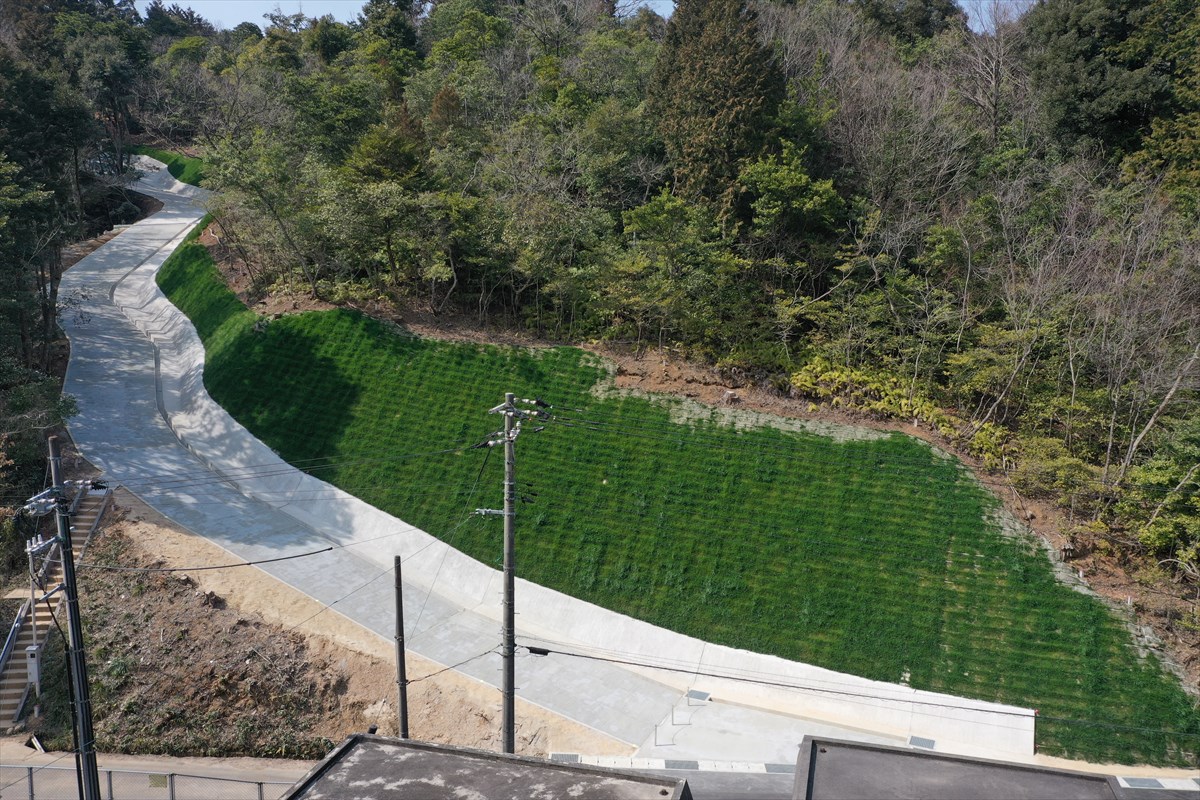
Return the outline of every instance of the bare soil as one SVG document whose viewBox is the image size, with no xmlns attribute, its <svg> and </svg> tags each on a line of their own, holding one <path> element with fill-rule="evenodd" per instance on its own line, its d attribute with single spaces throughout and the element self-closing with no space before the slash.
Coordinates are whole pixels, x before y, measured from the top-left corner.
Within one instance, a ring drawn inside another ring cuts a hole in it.
<svg viewBox="0 0 1200 800">
<path fill-rule="evenodd" d="M 88 634 L 99 747 L 102 751 L 147 754 L 316 758 L 348 735 L 377 725 L 380 734 L 397 734 L 397 692 L 394 644 L 253 567 L 220 570 L 137 573 L 81 568 L 80 591 Z M 408 658 L 410 734 L 422 740 L 489 749 L 500 747 L 500 697 L 496 690 L 409 652 Z M 80 563 L 171 569 L 238 562 L 229 552 L 171 523 L 132 495 L 119 490 L 113 511 Z M 517 748 L 520 753 L 543 756 L 552 750 L 604 754 L 629 754 L 633 748 L 528 703 L 517 703 Z"/>
</svg>

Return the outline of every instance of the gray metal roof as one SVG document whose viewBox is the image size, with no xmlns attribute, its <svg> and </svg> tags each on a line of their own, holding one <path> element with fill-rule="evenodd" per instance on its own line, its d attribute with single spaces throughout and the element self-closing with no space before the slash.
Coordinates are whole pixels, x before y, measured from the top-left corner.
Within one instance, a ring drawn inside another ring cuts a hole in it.
<svg viewBox="0 0 1200 800">
<path fill-rule="evenodd" d="M 870 798 L 874 800 L 1036 800 L 1051 798 L 1058 800 L 1124 800 L 1152 797 L 1163 800 L 1180 795 L 1175 792 L 1121 786 L 1118 779 L 1101 775 L 942 754 L 925 751 L 857 742 L 805 737 L 800 749 L 794 794 L 795 800 L 848 800 L 852 798 Z"/>
<path fill-rule="evenodd" d="M 457 800 L 558 800 L 568 798 L 580 800 L 692 800 L 687 781 L 583 765 L 561 763 L 471 749 L 362 734 L 349 737 L 284 795 L 284 800 L 409 800 L 413 798 L 453 798 Z"/>
</svg>

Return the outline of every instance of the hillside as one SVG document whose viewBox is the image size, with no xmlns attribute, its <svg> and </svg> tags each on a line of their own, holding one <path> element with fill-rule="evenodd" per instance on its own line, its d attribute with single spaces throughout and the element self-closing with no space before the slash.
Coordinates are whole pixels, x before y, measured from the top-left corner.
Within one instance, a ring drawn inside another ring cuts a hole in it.
<svg viewBox="0 0 1200 800">
<path fill-rule="evenodd" d="M 1044 750 L 1128 759 L 1185 760 L 1199 751 L 1196 706 L 1128 631 L 1127 613 L 1165 640 L 1194 695 L 1200 664 L 1200 7 L 1190 0 L 903 0 L 688 0 L 664 17 L 647 6 L 552 0 L 364 0 L 352 21 L 279 11 L 223 29 L 183 5 L 105 0 L 9 0 L 0 5 L 0 438 L 0 582 L 20 579 L 25 564 L 19 504 L 43 485 L 45 435 L 76 411 L 54 376 L 66 355 L 60 327 L 80 306 L 58 292 L 70 244 L 138 216 L 128 186 L 130 151 L 156 152 L 179 179 L 204 182 L 222 243 L 243 270 L 231 293 L 194 247 L 175 260 L 163 286 L 192 315 L 208 349 L 211 392 L 282 454 L 492 563 L 497 531 L 466 511 L 496 489 L 496 463 L 478 445 L 496 423 L 482 414 L 507 390 L 541 397 L 555 408 L 543 431 L 522 434 L 523 570 L 549 584 L 670 627 L 890 680 L 1039 706 Z M 934 445 L 875 431 L 834 440 L 826 429 L 633 392 L 597 352 L 659 352 L 813 411 L 919 431 Z M 1004 523 L 995 488 L 1054 548 L 1110 605 L 1057 581 L 1041 545 Z M 470 321 L 474 342 L 445 343 L 394 323 L 406 319 Z"/>
<path fill-rule="evenodd" d="M 498 528 L 470 512 L 498 494 L 500 464 L 481 451 L 459 449 L 485 440 L 495 423 L 484 414 L 507 390 L 543 398 L 555 407 L 544 430 L 521 438 L 521 574 L 532 580 L 686 634 L 887 681 L 1039 708 L 1039 751 L 1108 761 L 1185 760 L 1200 720 L 1192 701 L 1150 656 L 1139 656 L 1125 628 L 1100 601 L 1058 583 L 1044 551 L 1029 538 L 1003 530 L 998 504 L 961 464 L 912 437 L 846 428 L 837 439 L 812 426 L 615 391 L 600 359 L 566 346 L 533 350 L 437 342 L 343 309 L 260 319 L 227 289 L 204 247 L 193 241 L 176 253 L 160 273 L 160 285 L 195 322 L 208 350 L 205 384 L 215 398 L 289 461 L 446 540 L 488 564 L 499 563 Z M 1146 735 L 1152 726 L 1182 734 Z"/>
</svg>

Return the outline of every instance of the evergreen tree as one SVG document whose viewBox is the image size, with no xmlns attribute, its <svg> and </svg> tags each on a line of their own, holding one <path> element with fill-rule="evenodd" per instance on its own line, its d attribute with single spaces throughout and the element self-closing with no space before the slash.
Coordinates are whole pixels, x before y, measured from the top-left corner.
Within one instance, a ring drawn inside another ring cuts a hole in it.
<svg viewBox="0 0 1200 800">
<path fill-rule="evenodd" d="M 1047 0 L 1031 10 L 1024 20 L 1029 49 L 1027 56 L 1030 73 L 1050 125 L 1060 142 L 1069 147 L 1078 147 L 1117 156 L 1136 150 L 1152 119 L 1161 114 L 1169 101 L 1169 85 L 1163 64 L 1133 51 L 1127 44 L 1150 4 L 1148 0 Z"/>
<path fill-rule="evenodd" d="M 910 46 L 950 29 L 965 27 L 965 14 L 953 0 L 857 0 L 856 4 L 861 8 L 865 16 L 877 23 L 884 32 L 893 37 L 900 45 Z"/>
<path fill-rule="evenodd" d="M 744 0 L 680 0 L 669 24 L 666 39 L 659 53 L 647 100 L 647 111 L 664 141 L 678 192 L 688 199 L 712 202 L 726 215 L 733 207 L 735 182 L 741 165 L 762 155 L 774 140 L 775 117 L 784 93 L 784 79 L 771 51 L 759 40 L 757 17 Z"/>
<path fill-rule="evenodd" d="M 1145 139 L 1142 150 L 1131 155 L 1125 165 L 1128 171 L 1142 174 L 1153 179 L 1159 175 L 1165 189 L 1183 210 L 1194 213 L 1200 210 L 1200 9 L 1193 0 L 1152 0 L 1133 36 L 1125 43 L 1124 52 L 1130 57 L 1146 63 L 1158 64 L 1168 82 L 1171 100 L 1153 121 L 1151 134 Z"/>
</svg>

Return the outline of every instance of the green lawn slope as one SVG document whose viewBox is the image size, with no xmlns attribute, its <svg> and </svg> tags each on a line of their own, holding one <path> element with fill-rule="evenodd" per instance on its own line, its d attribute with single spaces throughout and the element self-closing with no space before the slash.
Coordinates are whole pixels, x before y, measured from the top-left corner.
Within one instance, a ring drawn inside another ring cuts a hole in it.
<svg viewBox="0 0 1200 800">
<path fill-rule="evenodd" d="M 181 182 L 196 186 L 201 186 L 203 179 L 203 160 L 195 157 L 190 157 L 148 146 L 136 145 L 129 148 L 131 152 L 151 157 L 166 164 L 171 175 Z"/>
<path fill-rule="evenodd" d="M 956 463 L 909 436 L 887 435 L 872 441 L 846 441 L 773 429 L 734 430 L 712 419 L 672 422 L 672 403 L 595 391 L 607 374 L 597 359 L 577 349 L 521 350 L 426 341 L 350 311 L 331 311 L 260 321 L 226 289 L 203 248 L 192 242 L 171 258 L 160 274 L 160 286 L 195 322 L 207 349 L 206 387 L 218 402 L 288 460 L 498 567 L 501 559 L 501 522 L 469 514 L 475 507 L 500 505 L 501 458 L 485 449 L 415 456 L 484 440 L 502 421 L 485 413 L 508 391 L 553 402 L 559 421 L 523 433 L 518 444 L 519 482 L 518 574 L 603 606 L 706 640 L 795 659 L 862 676 L 1039 709 L 1038 742 L 1041 752 L 1100 761 L 1186 763 L 1200 748 L 1200 717 L 1192 701 L 1154 659 L 1138 657 L 1127 631 L 1099 601 L 1056 583 L 1046 556 L 1029 542 L 1004 536 L 990 520 L 997 503 Z"/>
</svg>

